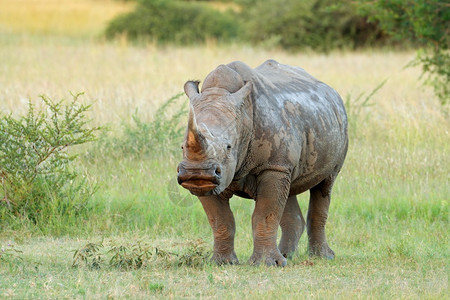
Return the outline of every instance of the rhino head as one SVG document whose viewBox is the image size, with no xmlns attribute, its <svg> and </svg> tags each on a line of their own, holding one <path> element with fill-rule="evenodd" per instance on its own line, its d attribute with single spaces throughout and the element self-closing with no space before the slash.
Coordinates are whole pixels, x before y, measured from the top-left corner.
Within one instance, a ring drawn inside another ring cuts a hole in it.
<svg viewBox="0 0 450 300">
<path fill-rule="evenodd" d="M 217 195 L 221 193 L 229 186 L 240 163 L 239 155 L 246 150 L 245 140 L 249 140 L 248 128 L 250 115 L 244 104 L 246 103 L 252 88 L 251 82 L 242 82 L 236 91 L 231 88 L 223 88 L 215 86 L 205 89 L 206 79 L 202 92 L 198 90 L 199 81 L 187 81 L 184 87 L 185 92 L 190 100 L 190 108 L 187 128 L 184 141 L 182 145 L 183 153 L 183 160 L 178 167 L 178 183 L 196 196 Z"/>
</svg>

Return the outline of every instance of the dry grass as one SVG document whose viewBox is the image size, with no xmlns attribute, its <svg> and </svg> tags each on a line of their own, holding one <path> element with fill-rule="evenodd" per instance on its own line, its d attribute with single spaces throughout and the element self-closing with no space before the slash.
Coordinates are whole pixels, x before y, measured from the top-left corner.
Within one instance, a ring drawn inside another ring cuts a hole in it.
<svg viewBox="0 0 450 300">
<path fill-rule="evenodd" d="M 237 60 L 242 60 L 254 68 L 267 59 L 273 58 L 283 63 L 301 66 L 318 78 L 336 88 L 343 97 L 349 94 L 354 95 L 371 90 L 387 77 L 387 84 L 373 97 L 377 107 L 370 108 L 375 112 L 376 118 L 383 122 L 407 119 L 411 126 L 421 126 L 420 122 L 434 120 L 442 122 L 442 109 L 430 90 L 421 86 L 419 82 L 420 70 L 413 68 L 404 69 L 405 65 L 414 57 L 414 53 L 373 52 L 353 53 L 335 53 L 328 55 L 308 53 L 290 54 L 278 51 L 258 50 L 244 46 L 221 46 L 212 44 L 207 47 L 179 48 L 159 48 L 152 45 L 136 47 L 125 44 L 86 43 L 81 45 L 66 43 L 58 44 L 53 40 L 32 44 L 25 39 L 0 48 L 0 54 L 4 59 L 3 70 L 0 74 L 0 82 L 8 82 L 7 86 L 0 91 L 0 109 L 7 110 L 17 106 L 17 101 L 23 102 L 40 94 L 48 94 L 53 97 L 65 97 L 69 91 L 85 91 L 89 101 L 95 100 L 95 120 L 99 122 L 116 122 L 136 109 L 151 114 L 159 103 L 182 90 L 183 83 L 189 79 L 202 79 L 217 65 Z"/>
<path fill-rule="evenodd" d="M 387 83 L 377 94 L 374 99 L 376 107 L 369 108 L 377 121 L 386 125 L 393 121 L 408 126 L 418 128 L 431 121 L 440 124 L 445 121 L 443 111 L 429 89 L 419 84 L 420 68 L 403 68 L 415 57 L 413 52 L 400 53 L 387 51 L 352 53 L 334 53 L 327 55 L 304 53 L 291 54 L 275 50 L 256 49 L 244 46 L 222 46 L 210 41 L 206 47 L 176 48 L 160 48 L 151 44 L 134 48 L 124 39 L 112 44 L 97 42 L 76 42 L 52 36 L 59 34 L 69 36 L 98 35 L 112 17 L 133 7 L 130 3 L 111 0 L 0 0 L 0 37 L 2 44 L 0 55 L 3 61 L 0 74 L 0 83 L 8 83 L 0 91 L 0 110 L 14 110 L 18 108 L 17 104 L 34 98 L 41 93 L 54 97 L 66 97 L 69 91 L 86 92 L 88 101 L 96 100 L 94 119 L 99 123 L 119 121 L 137 108 L 149 116 L 159 103 L 182 90 L 183 83 L 188 79 L 202 79 L 219 64 L 240 60 L 254 67 L 271 57 L 280 62 L 303 67 L 313 75 L 334 87 L 344 97 L 350 94 L 354 97 L 360 93 L 370 91 L 387 77 Z"/>
<path fill-rule="evenodd" d="M 135 5 L 130 2 L 126 2 L 110 0 L 0 0 L 0 32 L 5 32 L 17 34 L 25 33 L 40 34 L 52 34 L 76 36 L 91 36 L 99 34 L 104 29 L 104 25 L 115 16 L 120 13 L 131 10 Z"/>
</svg>

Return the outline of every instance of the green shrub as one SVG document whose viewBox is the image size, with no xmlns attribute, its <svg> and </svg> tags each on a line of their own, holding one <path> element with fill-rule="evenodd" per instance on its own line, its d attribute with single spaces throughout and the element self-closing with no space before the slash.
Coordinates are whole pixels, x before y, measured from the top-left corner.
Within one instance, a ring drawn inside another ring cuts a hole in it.
<svg viewBox="0 0 450 300">
<path fill-rule="evenodd" d="M 238 26 L 230 12 L 223 13 L 215 10 L 202 3 L 187 3 L 182 1 L 160 0 L 138 0 L 138 4 L 135 11 L 119 16 L 110 23 L 106 30 L 106 37 L 112 38 L 120 34 L 124 34 L 131 39 L 145 38 L 164 43 L 191 44 L 203 42 L 209 38 L 225 41 L 229 40 L 237 36 Z"/>
<path fill-rule="evenodd" d="M 82 105 L 77 102 L 79 95 L 73 95 L 73 101 L 67 104 L 62 100 L 56 103 L 44 96 L 41 97 L 45 109 L 37 111 L 30 101 L 27 115 L 15 118 L 11 115 L 5 115 L 0 117 L 0 210 L 1 222 L 18 218 L 30 221 L 41 226 L 53 222 L 59 218 L 68 218 L 81 215 L 87 210 L 86 204 L 96 188 L 88 183 L 72 166 L 76 155 L 69 153 L 70 148 L 75 145 L 80 145 L 95 139 L 95 132 L 100 128 L 88 128 L 88 121 L 85 114 L 89 109 L 90 105 Z"/>
</svg>

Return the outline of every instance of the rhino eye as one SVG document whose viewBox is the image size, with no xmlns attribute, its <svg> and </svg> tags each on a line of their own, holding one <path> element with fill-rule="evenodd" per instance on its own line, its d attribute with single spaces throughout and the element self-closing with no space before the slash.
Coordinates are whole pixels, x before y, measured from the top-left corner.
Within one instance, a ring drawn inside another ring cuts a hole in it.
<svg viewBox="0 0 450 300">
<path fill-rule="evenodd" d="M 231 145 L 229 143 L 227 146 L 227 150 L 230 150 L 231 149 Z"/>
</svg>

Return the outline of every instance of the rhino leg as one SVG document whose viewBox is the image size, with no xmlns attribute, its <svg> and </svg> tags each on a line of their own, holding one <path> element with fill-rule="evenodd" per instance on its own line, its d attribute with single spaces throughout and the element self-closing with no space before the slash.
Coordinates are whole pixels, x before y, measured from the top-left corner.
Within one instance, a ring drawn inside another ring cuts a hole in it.
<svg viewBox="0 0 450 300">
<path fill-rule="evenodd" d="M 295 195 L 288 197 L 280 223 L 280 226 L 282 230 L 282 236 L 279 244 L 279 248 L 283 256 L 287 258 L 291 257 L 297 249 L 299 240 L 304 231 L 305 226 L 305 222 L 296 197 Z"/>
<path fill-rule="evenodd" d="M 287 262 L 285 257 L 282 255 L 277 246 L 277 232 L 281 217 L 286 203 L 289 190 L 290 182 L 289 176 L 283 173 L 272 171 L 267 171 L 258 178 L 257 194 L 255 208 L 252 218 L 252 224 L 254 244 L 254 248 L 253 253 L 249 260 L 249 263 L 258 265 L 262 262 L 269 266 L 285 266 Z"/>
<path fill-rule="evenodd" d="M 214 235 L 214 251 L 211 260 L 219 265 L 224 264 L 238 264 L 239 262 L 234 249 L 235 222 L 234 217 L 229 204 L 229 199 L 224 199 L 218 196 L 207 196 L 199 198 L 206 213 Z"/>
<path fill-rule="evenodd" d="M 331 191 L 334 181 L 334 176 L 331 176 L 324 180 L 319 184 L 311 189 L 310 190 L 310 198 L 309 207 L 307 215 L 307 229 L 309 245 L 308 246 L 310 256 L 318 256 L 330 259 L 333 259 L 335 255 L 333 251 L 329 246 L 326 239 L 325 228 L 328 215 L 328 211 L 330 203 L 330 197 Z"/>
</svg>

